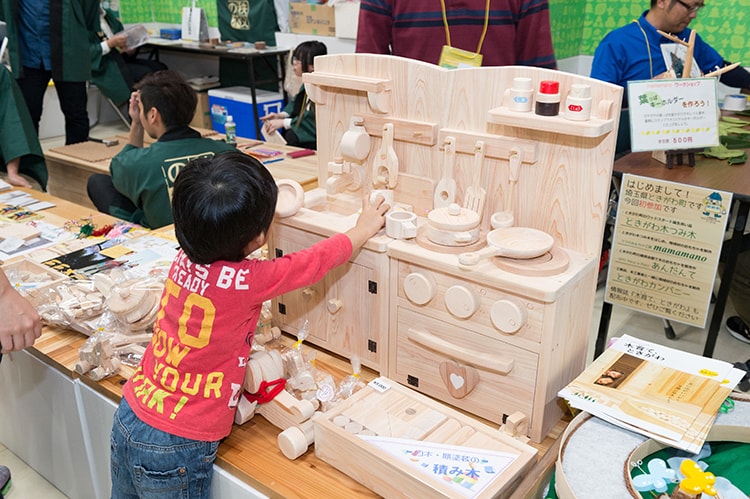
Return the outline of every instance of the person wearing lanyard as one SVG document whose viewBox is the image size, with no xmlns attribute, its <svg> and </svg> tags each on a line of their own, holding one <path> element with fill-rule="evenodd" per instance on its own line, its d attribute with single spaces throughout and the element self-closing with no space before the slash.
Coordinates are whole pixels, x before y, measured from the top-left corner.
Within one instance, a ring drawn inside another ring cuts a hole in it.
<svg viewBox="0 0 750 499">
<path fill-rule="evenodd" d="M 703 0 L 651 0 L 650 8 L 636 20 L 607 34 L 595 51 L 590 77 L 619 85 L 626 89 L 628 81 L 680 76 L 682 71 L 674 76 L 667 65 L 662 52 L 665 44 L 669 50 L 676 44 L 661 33 L 671 34 L 686 42 L 690 40 L 692 31 L 688 26 L 704 7 Z M 732 281 L 729 296 L 736 309 L 737 315 L 729 317 L 726 322 L 727 331 L 736 339 L 750 344 L 750 251 L 740 253 Z M 693 61 L 703 74 L 731 65 L 696 33 L 694 37 Z M 720 81 L 726 85 L 739 89 L 744 93 L 750 93 L 750 73 L 740 66 L 720 74 Z M 627 95 L 624 95 L 623 110 L 621 116 L 615 157 L 630 153 L 630 125 L 627 107 Z"/>
<path fill-rule="evenodd" d="M 483 66 L 522 65 L 556 69 L 556 62 L 552 42 L 547 0 L 524 0 L 520 1 L 500 0 L 405 0 L 361 0 L 356 45 L 356 53 L 389 54 L 438 64 L 445 46 L 481 54 Z"/>
<path fill-rule="evenodd" d="M 616 153 L 617 158 L 630 151 L 630 131 L 629 114 L 627 110 L 627 81 L 643 80 L 671 76 L 662 54 L 663 46 L 672 47 L 677 45 L 658 31 L 674 35 L 687 43 L 692 31 L 688 26 L 696 17 L 704 6 L 703 0 L 651 0 L 650 8 L 642 14 L 640 18 L 607 34 L 595 50 L 590 77 L 621 86 L 626 90 L 623 100 L 623 111 L 620 123 Z M 708 73 L 731 64 L 697 34 L 695 34 L 693 60 L 702 73 Z M 728 86 L 750 91 L 750 74 L 743 67 L 739 67 L 721 74 L 720 81 Z"/>
</svg>

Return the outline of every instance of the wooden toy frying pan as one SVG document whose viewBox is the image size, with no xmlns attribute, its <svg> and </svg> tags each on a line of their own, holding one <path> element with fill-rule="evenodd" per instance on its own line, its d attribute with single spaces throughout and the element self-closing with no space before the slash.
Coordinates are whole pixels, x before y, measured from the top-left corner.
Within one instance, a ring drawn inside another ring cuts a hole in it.
<svg viewBox="0 0 750 499">
<path fill-rule="evenodd" d="M 466 265 L 477 265 L 484 257 L 499 256 L 518 259 L 528 259 L 540 256 L 547 252 L 553 247 L 554 239 L 547 233 L 533 228 L 517 227 L 506 227 L 490 231 L 486 237 L 488 246 L 478 251 L 458 254 L 459 263 Z"/>
</svg>

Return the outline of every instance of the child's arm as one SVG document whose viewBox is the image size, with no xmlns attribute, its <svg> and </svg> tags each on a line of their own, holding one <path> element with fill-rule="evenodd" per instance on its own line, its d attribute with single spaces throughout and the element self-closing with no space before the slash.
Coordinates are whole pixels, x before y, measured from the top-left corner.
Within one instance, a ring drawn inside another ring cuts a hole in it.
<svg viewBox="0 0 750 499">
<path fill-rule="evenodd" d="M 385 220 L 385 213 L 390 209 L 390 205 L 385 203 L 382 195 L 378 195 L 370 204 L 368 197 L 364 197 L 362 211 L 354 227 L 345 233 L 351 240 L 354 252 L 363 246 L 368 239 L 376 234 L 384 224 Z"/>
</svg>

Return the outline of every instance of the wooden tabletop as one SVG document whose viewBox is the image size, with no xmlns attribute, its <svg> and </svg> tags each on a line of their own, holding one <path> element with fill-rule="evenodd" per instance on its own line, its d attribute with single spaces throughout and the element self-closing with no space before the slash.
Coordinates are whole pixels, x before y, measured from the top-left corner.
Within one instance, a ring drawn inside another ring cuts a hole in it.
<svg viewBox="0 0 750 499">
<path fill-rule="evenodd" d="M 116 145 L 108 146 L 104 144 L 95 142 L 87 142 L 62 146 L 45 151 L 45 158 L 52 163 L 50 174 L 50 183 L 54 183 L 54 175 L 58 173 L 54 166 L 61 163 L 64 168 L 73 167 L 85 171 L 85 178 L 92 173 L 109 173 L 109 164 L 112 158 L 121 151 L 128 142 L 128 136 L 122 134 L 105 138 L 107 140 L 118 141 Z M 299 158 L 289 157 L 286 153 L 303 150 L 296 147 L 284 145 L 270 144 L 257 140 L 244 138 L 238 138 L 238 145 L 249 147 L 262 145 L 264 148 L 278 150 L 284 153 L 281 160 L 266 164 L 269 170 L 276 179 L 289 179 L 297 181 L 306 191 L 318 186 L 318 159 L 316 154 Z M 198 129 L 204 137 L 220 140 L 224 136 L 212 130 Z M 145 140 L 144 145 L 150 145 L 154 140 Z"/>
<path fill-rule="evenodd" d="M 695 166 L 683 165 L 676 165 L 669 169 L 664 163 L 652 158 L 652 152 L 639 152 L 628 154 L 614 162 L 614 170 L 616 174 L 631 174 L 733 193 L 737 197 L 750 198 L 750 168 L 749 164 L 730 165 L 727 161 L 706 157 L 701 154 L 695 154 Z"/>
<path fill-rule="evenodd" d="M 169 40 L 158 38 L 150 38 L 145 45 L 147 49 L 174 51 L 195 54 L 205 55 L 247 61 L 254 58 L 270 56 L 284 56 L 289 53 L 290 47 L 268 47 L 264 49 L 256 49 L 253 47 L 238 47 L 230 45 L 213 45 L 209 43 L 197 42 L 186 42 L 178 40 Z"/>
<path fill-rule="evenodd" d="M 220 444 L 216 463 L 241 480 L 271 497 L 299 498 L 322 497 L 343 499 L 377 497 L 374 493 L 349 477 L 316 457 L 313 446 L 301 457 L 293 461 L 286 458 L 278 448 L 277 437 L 281 430 L 271 424 L 260 415 L 241 425 L 235 425 L 231 434 Z M 43 362 L 71 378 L 77 378 L 102 395 L 116 402 L 122 397 L 122 385 L 133 368 L 123 367 L 119 374 L 97 382 L 86 375 L 80 376 L 74 371 L 79 349 L 88 337 L 75 331 L 52 327 L 45 327 L 42 335 L 28 351 Z M 547 482 L 556 458 L 557 444 L 567 422 L 561 421 L 541 444 L 528 443 L 539 450 L 538 462 L 513 493 L 513 498 L 536 497 L 538 492 Z M 38 199 L 56 202 L 55 207 L 45 211 L 59 220 L 91 216 L 91 210 L 37 191 L 25 190 Z M 332 374 L 337 381 L 352 373 L 349 361 L 306 344 L 302 347 L 315 350 L 316 367 Z M 363 367 L 360 376 L 366 383 L 378 376 L 376 372 Z M 108 223 L 115 219 L 107 215 L 96 214 L 95 223 Z M 290 345 L 295 341 L 293 337 L 282 336 L 284 343 Z M 171 226 L 160 230 L 169 231 Z M 496 426 L 485 421 L 480 422 Z"/>
</svg>

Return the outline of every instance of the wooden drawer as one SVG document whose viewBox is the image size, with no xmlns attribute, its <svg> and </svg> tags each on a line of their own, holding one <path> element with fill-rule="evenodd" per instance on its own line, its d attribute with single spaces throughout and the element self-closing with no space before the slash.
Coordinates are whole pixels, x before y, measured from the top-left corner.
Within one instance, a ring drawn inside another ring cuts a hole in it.
<svg viewBox="0 0 750 499">
<path fill-rule="evenodd" d="M 538 365 L 538 355 L 500 340 L 488 338 L 472 330 L 458 328 L 452 325 L 404 308 L 400 306 L 397 311 L 397 340 L 395 346 L 395 365 L 391 365 L 389 377 L 449 404 L 501 425 L 504 417 L 518 411 L 529 417 L 530 425 Z"/>
<path fill-rule="evenodd" d="M 402 305 L 408 305 L 415 310 L 447 322 L 459 328 L 469 328 L 491 339 L 501 339 L 526 349 L 537 351 L 540 342 L 544 317 L 544 304 L 530 300 L 516 294 L 497 290 L 476 282 L 427 269 L 417 265 L 398 261 L 398 295 Z M 424 304 L 416 303 L 405 289 L 411 279 L 419 281 L 413 285 L 433 289 L 433 296 Z M 450 309 L 449 304 L 459 307 L 458 311 Z M 513 313 L 514 317 L 506 316 Z"/>
</svg>

